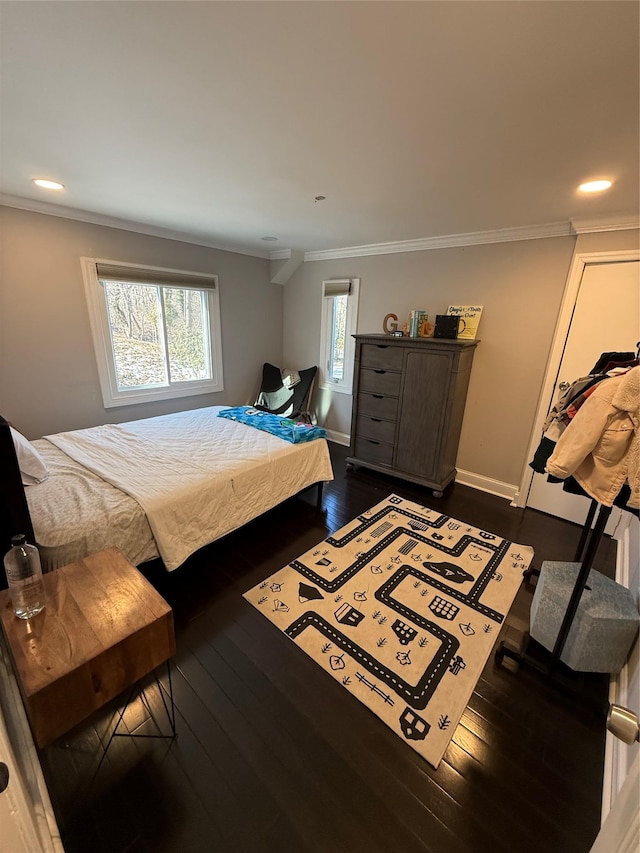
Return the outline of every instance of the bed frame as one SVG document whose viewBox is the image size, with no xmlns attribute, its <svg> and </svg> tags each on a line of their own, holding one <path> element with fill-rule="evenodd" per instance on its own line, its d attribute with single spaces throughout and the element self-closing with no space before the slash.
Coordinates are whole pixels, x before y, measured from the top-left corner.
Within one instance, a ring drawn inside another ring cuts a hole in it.
<svg viewBox="0 0 640 853">
<path fill-rule="evenodd" d="M 2 556 L 10 549 L 12 536 L 19 533 L 24 533 L 30 543 L 35 543 L 34 532 L 19 468 L 9 424 L 4 418 L 0 416 L 0 548 Z M 0 588 L 6 588 L 7 584 L 5 572 L 0 571 Z"/>
</svg>

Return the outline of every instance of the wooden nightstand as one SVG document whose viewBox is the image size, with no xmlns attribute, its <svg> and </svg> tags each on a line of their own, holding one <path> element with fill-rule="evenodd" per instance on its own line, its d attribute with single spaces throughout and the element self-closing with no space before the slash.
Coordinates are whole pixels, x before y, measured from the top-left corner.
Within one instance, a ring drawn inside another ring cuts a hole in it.
<svg viewBox="0 0 640 853">
<path fill-rule="evenodd" d="M 118 549 L 110 548 L 44 575 L 47 603 L 43 611 L 30 621 L 15 618 L 8 590 L 0 592 L 0 616 L 22 696 L 36 743 L 40 747 L 44 747 L 69 730 L 173 656 L 175 651 L 172 609 Z"/>
</svg>

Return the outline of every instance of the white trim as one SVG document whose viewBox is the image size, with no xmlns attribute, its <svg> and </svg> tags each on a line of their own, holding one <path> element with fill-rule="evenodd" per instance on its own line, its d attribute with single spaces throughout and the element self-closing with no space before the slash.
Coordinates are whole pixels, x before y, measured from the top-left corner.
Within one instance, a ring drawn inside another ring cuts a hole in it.
<svg viewBox="0 0 640 853">
<path fill-rule="evenodd" d="M 269 250 L 258 248 L 249 250 L 231 243 L 226 243 L 197 236 L 177 230 L 147 224 L 52 203 L 39 201 L 6 194 L 0 192 L 0 205 L 4 206 L 81 222 L 98 225 L 190 244 L 269 260 Z"/>
<path fill-rule="evenodd" d="M 463 470 L 457 468 L 455 482 L 462 484 L 481 491 L 486 492 L 511 501 L 513 500 L 517 492 L 517 486 L 488 477 Z"/>
<path fill-rule="evenodd" d="M 527 452 L 525 465 L 518 491 L 518 495 L 514 505 L 520 507 L 526 506 L 532 480 L 535 473 L 528 463 L 533 457 L 541 439 L 543 425 L 549 411 L 549 403 L 552 399 L 569 330 L 580 286 L 585 269 L 588 265 L 640 260 L 640 251 L 634 250 L 574 254 L 557 320 L 552 344 L 545 369 L 545 376 L 538 400 L 536 414 Z"/>
<path fill-rule="evenodd" d="M 349 279 L 327 279 L 322 282 L 321 301 L 321 331 L 319 365 L 319 390 L 352 395 L 355 352 L 355 343 L 354 336 L 357 330 L 360 278 L 353 278 Z M 329 317 L 333 298 L 324 296 L 325 284 L 350 282 L 350 290 L 347 302 L 347 311 L 345 335 L 344 374 L 341 382 L 332 382 L 326 379 L 326 358 L 329 346 Z"/>
<path fill-rule="evenodd" d="M 626 230 L 640 228 L 640 219 L 636 212 L 616 214 L 607 217 L 566 221 L 423 238 L 304 252 L 304 262 L 311 261 L 407 252 L 563 236 L 573 236 L 578 234 Z M 291 249 L 268 250 L 261 247 L 251 249 L 171 229 L 48 202 L 0 193 L 0 205 L 56 217 L 114 228 L 234 253 L 271 260 L 283 260 L 291 257 Z"/>
<path fill-rule="evenodd" d="M 573 219 L 571 223 L 573 230 L 577 234 L 631 230 L 640 228 L 640 218 L 637 212 L 630 212 L 626 214 L 620 214 L 613 217 L 604 217 L 588 219 Z"/>
<path fill-rule="evenodd" d="M 603 780 L 602 809 L 601 822 L 605 820 L 617 795 L 625 781 L 627 770 L 627 755 L 628 745 L 607 731 L 606 736 Z M 616 582 L 629 589 L 630 585 L 630 526 L 627 524 L 618 540 L 616 559 Z M 626 664 L 619 673 L 611 676 L 609 688 L 609 703 L 628 707 L 634 704 L 629 697 L 629 687 L 628 668 Z"/>
<path fill-rule="evenodd" d="M 618 794 L 606 819 L 603 823 L 591 849 L 592 853 L 636 853 L 640 848 L 640 812 L 638 808 L 638 791 L 640 787 L 640 755 L 638 753 L 631 765 L 625 782 Z"/>
<path fill-rule="evenodd" d="M 280 249 L 269 252 L 268 259 L 272 261 L 277 260 L 285 260 L 290 258 L 292 253 L 290 249 Z"/>
<path fill-rule="evenodd" d="M 334 442 L 334 443 L 348 447 L 350 446 L 350 436 L 351 435 L 327 429 L 327 440 Z"/>
<path fill-rule="evenodd" d="M 612 538 L 618 541 L 617 563 L 616 574 L 616 578 L 621 570 L 620 566 L 621 560 L 626 558 L 628 565 L 630 560 L 629 551 L 630 546 L 629 544 L 630 528 L 633 517 L 631 513 L 618 510 L 618 515 L 615 526 L 611 534 Z M 624 584 L 630 589 L 629 573 L 629 569 L 627 564 Z M 619 550 L 623 548 L 627 549 L 626 552 Z M 617 581 L 621 583 L 624 581 Z"/>
<path fill-rule="evenodd" d="M 13 853 L 64 853 L 59 831 L 20 693 L 10 661 L 6 643 L 0 638 L 0 754 L 0 759 L 6 763 L 10 772 L 9 787 L 0 795 L 7 800 L 6 805 L 12 817 L 25 846 L 13 849 Z"/>
<path fill-rule="evenodd" d="M 556 223 L 474 232 L 408 240 L 306 252 L 304 258 L 305 262 L 332 259 L 356 257 L 427 250 L 492 243 L 496 243 L 572 235 L 571 222 L 565 221 Z"/>
<path fill-rule="evenodd" d="M 216 282 L 215 288 L 206 290 L 209 312 L 210 353 L 213 375 L 211 379 L 199 381 L 191 381 L 182 385 L 144 390 L 119 391 L 117 385 L 106 305 L 98 279 L 96 264 L 100 263 L 115 266 L 135 267 L 136 263 L 81 257 L 80 261 L 89 316 L 104 407 L 109 408 L 214 393 L 224 390 L 218 279 L 216 275 L 193 274 Z M 163 273 L 184 272 L 173 269 L 138 265 L 142 269 L 156 270 Z"/>
<path fill-rule="evenodd" d="M 334 383 L 331 383 L 327 381 L 319 385 L 319 390 L 327 391 L 333 393 L 337 393 L 341 394 L 352 395 L 352 388 L 346 385 Z"/>
</svg>

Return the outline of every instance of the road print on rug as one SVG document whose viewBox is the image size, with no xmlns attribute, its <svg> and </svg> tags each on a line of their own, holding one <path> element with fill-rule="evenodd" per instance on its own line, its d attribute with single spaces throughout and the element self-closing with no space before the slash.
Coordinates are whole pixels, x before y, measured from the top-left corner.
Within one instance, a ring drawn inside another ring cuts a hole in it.
<svg viewBox="0 0 640 853">
<path fill-rule="evenodd" d="M 243 596 L 432 765 L 437 768 L 465 708 L 533 556 L 533 548 L 517 544 L 392 494 L 251 590 Z"/>
</svg>

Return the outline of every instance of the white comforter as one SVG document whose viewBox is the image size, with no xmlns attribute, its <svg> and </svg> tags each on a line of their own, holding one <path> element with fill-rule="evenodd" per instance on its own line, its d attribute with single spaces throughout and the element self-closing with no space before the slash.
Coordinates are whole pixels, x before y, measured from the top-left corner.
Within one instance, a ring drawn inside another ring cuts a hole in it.
<svg viewBox="0 0 640 853">
<path fill-rule="evenodd" d="M 210 407 L 116 425 L 109 425 L 46 436 L 47 440 L 94 473 L 134 498 L 144 509 L 161 556 L 168 570 L 175 569 L 200 547 L 241 526 L 309 485 L 334 479 L 326 440 L 317 440 L 301 444 L 292 444 L 255 428 L 215 416 L 222 407 Z"/>
<path fill-rule="evenodd" d="M 26 495 L 43 569 L 47 572 L 82 559 L 89 554 L 111 546 L 118 547 L 135 566 L 160 556 L 144 510 L 134 498 L 104 480 L 73 459 L 45 438 L 35 440 L 33 444 L 43 457 L 50 476 L 40 484 L 25 488 Z"/>
</svg>

